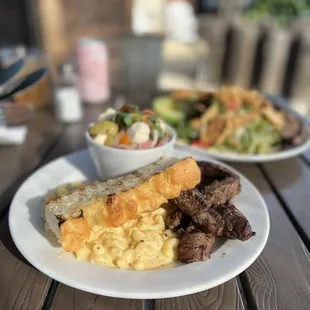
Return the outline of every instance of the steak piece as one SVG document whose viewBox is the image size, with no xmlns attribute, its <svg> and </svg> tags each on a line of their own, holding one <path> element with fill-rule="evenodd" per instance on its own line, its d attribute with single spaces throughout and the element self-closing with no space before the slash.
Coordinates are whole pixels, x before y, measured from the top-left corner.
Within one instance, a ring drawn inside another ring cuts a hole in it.
<svg viewBox="0 0 310 310">
<path fill-rule="evenodd" d="M 233 204 L 227 203 L 227 204 L 216 206 L 215 209 L 222 217 L 225 223 L 225 226 L 223 231 L 223 235 L 228 238 L 234 239 L 238 239 L 242 241 L 245 241 L 256 235 L 256 233 L 252 231 L 251 225 L 247 219 Z"/>
<path fill-rule="evenodd" d="M 182 192 L 178 198 L 172 200 L 173 203 L 176 204 L 181 211 L 191 217 L 195 225 L 206 233 L 212 234 L 216 236 L 221 236 L 223 232 L 224 226 L 224 222 L 218 212 L 205 204 L 204 197 L 197 188 L 195 189 Z"/>
<path fill-rule="evenodd" d="M 304 143 L 308 140 L 310 136 L 310 132 L 308 126 L 307 126 L 304 124 L 302 124 L 300 132 L 294 137 L 290 140 L 291 145 L 296 146 L 300 145 Z"/>
<path fill-rule="evenodd" d="M 203 210 L 206 206 L 204 202 L 204 197 L 197 188 L 194 189 L 181 192 L 180 196 L 178 198 L 170 200 L 173 204 L 177 205 L 178 208 L 183 212 L 190 216 L 193 216 L 201 210 Z"/>
<path fill-rule="evenodd" d="M 197 163 L 201 171 L 201 182 L 198 186 L 199 191 L 203 194 L 204 203 L 208 206 L 220 205 L 224 204 L 240 193 L 241 189 L 240 177 L 229 170 L 219 165 L 208 162 L 198 161 Z"/>
<path fill-rule="evenodd" d="M 205 261 L 210 257 L 212 245 L 213 245 L 215 241 L 215 237 L 213 235 L 207 234 L 199 230 L 192 225 L 187 228 L 185 232 L 181 236 L 179 246 L 179 258 L 181 262 L 186 263 L 190 263 L 200 261 Z"/>
<path fill-rule="evenodd" d="M 215 207 L 226 204 L 228 202 L 241 191 L 240 178 L 235 174 L 229 170 L 219 165 L 208 162 L 198 161 L 197 163 L 201 171 L 201 183 L 194 189 L 185 191 L 177 198 L 170 201 L 173 203 L 184 213 L 191 217 L 195 226 L 196 226 L 204 232 L 216 236 L 222 236 L 224 233 L 225 221 Z"/>
<path fill-rule="evenodd" d="M 217 236 L 222 236 L 224 231 L 225 223 L 223 219 L 219 213 L 215 210 L 212 208 L 206 208 L 193 215 L 192 217 L 194 224 L 198 227 L 204 232 L 207 233 Z"/>
<path fill-rule="evenodd" d="M 173 232 L 174 232 L 180 229 L 186 229 L 188 226 L 191 220 L 189 216 L 184 213 L 179 209 L 177 209 L 168 216 L 165 223 L 167 229 L 169 229 Z"/>
<path fill-rule="evenodd" d="M 290 140 L 294 138 L 300 132 L 302 124 L 301 122 L 294 114 L 283 109 L 281 111 L 285 116 L 285 124 L 282 130 L 281 131 L 281 137 L 285 140 Z"/>
<path fill-rule="evenodd" d="M 304 121 L 300 119 L 293 113 L 289 111 L 282 109 L 281 112 L 284 113 L 285 117 L 285 125 L 283 129 L 281 131 L 282 143 L 282 147 L 285 149 L 289 148 L 293 146 L 297 146 L 302 144 L 304 143 L 309 139 L 310 135 L 310 131 L 309 127 Z"/>
</svg>

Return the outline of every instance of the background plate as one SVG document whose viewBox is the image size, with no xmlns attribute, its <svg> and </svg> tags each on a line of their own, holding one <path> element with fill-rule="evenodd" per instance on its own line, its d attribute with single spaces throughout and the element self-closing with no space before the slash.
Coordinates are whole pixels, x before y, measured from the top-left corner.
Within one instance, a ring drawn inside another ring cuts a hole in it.
<svg viewBox="0 0 310 310">
<path fill-rule="evenodd" d="M 306 142 L 299 146 L 277 152 L 276 153 L 260 155 L 242 154 L 235 154 L 219 152 L 211 152 L 207 150 L 201 149 L 186 145 L 177 144 L 177 148 L 184 151 L 188 151 L 197 154 L 209 156 L 220 160 L 234 162 L 254 163 L 267 162 L 282 160 L 297 156 L 305 152 L 310 146 L 310 137 Z M 277 96 L 266 95 L 276 107 L 282 108 L 289 111 L 294 114 L 297 118 L 302 120 L 308 127 L 310 130 L 310 122 L 305 118 L 295 111 L 288 106 L 287 101 Z"/>
</svg>

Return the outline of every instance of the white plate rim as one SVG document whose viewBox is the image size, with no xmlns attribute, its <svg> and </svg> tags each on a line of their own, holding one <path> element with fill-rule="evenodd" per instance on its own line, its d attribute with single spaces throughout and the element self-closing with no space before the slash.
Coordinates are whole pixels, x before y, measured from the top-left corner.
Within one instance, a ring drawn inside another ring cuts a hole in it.
<svg viewBox="0 0 310 310">
<path fill-rule="evenodd" d="M 258 163 L 278 161 L 283 160 L 300 155 L 306 151 L 310 148 L 310 138 L 305 143 L 299 146 L 273 153 L 267 154 L 258 154 L 254 155 L 238 154 L 219 152 L 215 152 L 197 148 L 198 147 L 193 147 L 189 145 L 184 145 L 176 142 L 176 148 L 182 150 L 199 154 L 212 157 L 216 159 L 226 161 L 233 162 L 254 163 Z"/>
<path fill-rule="evenodd" d="M 76 156 L 86 151 L 78 151 L 58 158 L 43 166 L 26 179 L 14 196 L 9 212 L 9 227 L 12 238 L 19 251 L 33 266 L 48 276 L 59 282 L 78 289 L 95 294 L 119 298 L 138 299 L 147 299 L 168 298 L 182 296 L 199 292 L 219 285 L 233 278 L 249 267 L 257 258 L 264 248 L 267 241 L 270 229 L 270 220 L 268 210 L 263 198 L 253 184 L 245 177 L 233 168 L 221 163 L 220 164 L 227 167 L 241 176 L 243 182 L 251 187 L 257 198 L 262 209 L 261 211 L 264 216 L 265 231 L 261 232 L 260 242 L 258 246 L 249 258 L 241 263 L 229 273 L 224 274 L 211 282 L 202 283 L 193 287 L 187 287 L 187 289 L 175 289 L 168 291 L 140 293 L 136 292 L 113 291 L 102 288 L 90 287 L 83 283 L 68 279 L 53 270 L 49 269 L 37 262 L 35 258 L 30 255 L 23 245 L 16 232 L 13 218 L 16 213 L 16 202 L 22 190 L 26 187 L 28 182 L 29 182 L 46 169 L 56 164 L 60 161 L 70 156 Z M 168 269 L 137 272 L 140 273 L 149 273 L 160 272 L 167 271 Z M 200 160 L 207 160 L 218 163 L 216 160 L 209 158 L 198 156 Z M 184 155 L 191 156 L 191 153 L 181 151 Z M 138 271 L 124 271 L 132 274 Z M 227 242 L 240 242 L 238 241 L 232 240 Z M 197 263 L 200 264 L 208 264 L 208 262 L 203 263 Z M 251 242 L 252 239 L 244 243 Z M 111 270 L 117 270 L 115 269 L 108 268 Z M 212 260 L 212 255 L 210 260 Z"/>
</svg>

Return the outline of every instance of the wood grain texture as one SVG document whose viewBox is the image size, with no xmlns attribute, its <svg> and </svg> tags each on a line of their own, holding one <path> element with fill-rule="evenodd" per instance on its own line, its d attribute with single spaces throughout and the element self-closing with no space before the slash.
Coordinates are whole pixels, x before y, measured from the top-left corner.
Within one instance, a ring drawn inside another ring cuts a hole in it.
<svg viewBox="0 0 310 310">
<path fill-rule="evenodd" d="M 83 121 L 76 123 L 66 125 L 59 138 L 53 148 L 50 152 L 44 159 L 42 163 L 43 164 L 47 163 L 54 159 L 68 154 L 74 152 L 78 151 L 86 147 L 86 142 L 84 134 L 87 128 L 87 124 L 96 120 L 99 114 L 99 110 L 100 111 L 104 110 L 102 106 L 94 106 L 87 110 Z"/>
<path fill-rule="evenodd" d="M 301 45 L 298 53 L 296 67 L 294 71 L 293 79 L 291 87 L 290 96 L 293 98 L 307 101 L 309 97 L 310 93 L 310 89 L 306 81 L 310 78 L 310 33 L 307 31 L 303 31 L 300 33 L 301 37 Z"/>
<path fill-rule="evenodd" d="M 262 165 L 265 171 L 276 190 L 285 203 L 290 213 L 291 213 L 302 229 L 310 242 L 310 204 L 309 206 L 310 198 L 310 167 L 297 157 L 297 158 L 290 159 L 273 163 L 269 163 Z"/>
<path fill-rule="evenodd" d="M 100 296 L 74 289 L 70 287 L 61 284 L 59 286 L 51 309 L 54 310 L 64 310 L 62 309 L 71 310 L 133 310 L 143 310 L 143 300 L 138 300 L 120 299 Z"/>
<path fill-rule="evenodd" d="M 125 22 L 125 4 L 123 0 L 111 0 L 107 1 L 103 4 L 102 0 L 90 0 L 86 1 L 82 0 L 60 0 L 63 4 L 65 12 L 67 16 L 67 30 L 69 34 L 71 34 L 76 31 L 82 31 L 90 27 L 104 28 L 104 26 L 114 24 L 119 25 L 123 25 Z"/>
<path fill-rule="evenodd" d="M 48 53 L 50 57 L 50 63 L 53 69 L 53 73 L 56 74 L 56 68 L 57 64 L 64 62 L 67 55 L 69 51 L 69 37 L 65 30 L 66 22 L 66 16 L 63 3 L 59 0 L 52 1 L 46 0 L 36 0 L 39 16 L 40 25 L 37 26 L 42 34 L 42 39 L 44 48 Z"/>
<path fill-rule="evenodd" d="M 280 94 L 282 91 L 283 84 L 287 67 L 291 41 L 292 41 L 292 34 L 286 30 L 270 28 L 267 33 L 266 41 L 264 42 L 263 49 L 263 58 L 264 60 L 262 68 L 259 86 L 260 91 L 270 94 Z"/>
<path fill-rule="evenodd" d="M 0 188 L 0 210 L 7 206 L 3 204 L 4 194 L 14 182 L 24 175 L 25 176 L 41 161 L 42 157 L 54 140 L 56 136 L 60 133 L 61 127 L 52 117 L 48 111 L 41 111 L 34 118 L 27 123 L 28 133 L 25 141 L 22 145 L 16 146 L 4 147 L 0 148 L 0 173 L 1 177 Z"/>
<path fill-rule="evenodd" d="M 219 4 L 219 10 L 218 14 L 223 18 L 224 17 L 230 17 L 236 15 L 238 16 L 242 14 L 243 10 L 243 2 L 241 1 L 220 0 L 219 0 L 218 2 Z"/>
<path fill-rule="evenodd" d="M 5 217 L 0 224 L 0 310 L 27 310 L 41 309 L 51 281 L 48 277 L 44 275 L 28 264 L 21 255 L 15 246 L 9 233 L 7 217 Z"/>
<path fill-rule="evenodd" d="M 231 52 L 231 55 L 228 55 L 229 60 L 227 66 L 227 82 L 232 84 L 236 84 L 242 87 L 246 88 L 250 87 L 252 73 L 254 66 L 254 64 L 256 49 L 259 37 L 260 30 L 258 25 L 247 23 L 249 24 L 244 23 L 239 19 L 235 19 L 232 23 L 232 40 L 231 45 L 229 48 Z"/>
<path fill-rule="evenodd" d="M 5 216 L 0 224 L 0 309 L 6 310 L 9 309 L 41 309 L 51 282 L 51 280 L 40 272 L 35 269 L 26 262 L 15 246 L 9 233 L 7 216 Z M 0 173 L 1 177 L 0 188 L 0 194 L 1 208 L 6 208 L 17 187 L 30 172 L 41 162 L 42 158 L 48 150 L 61 130 L 61 126 L 54 121 L 51 114 L 47 111 L 42 111 L 35 116 L 27 125 L 29 131 L 26 140 L 23 145 L 19 146 L 4 147 L 0 149 Z"/>
<path fill-rule="evenodd" d="M 246 291 L 248 298 L 256 304 L 257 309 L 270 310 L 285 309 L 304 310 L 309 309 L 310 297 L 310 257 L 309 252 L 303 243 L 266 180 L 257 166 L 248 164 L 249 165 L 234 164 L 233 166 L 250 179 L 257 187 L 263 196 L 269 211 L 271 222 L 271 229 L 268 241 L 266 246 L 259 258 L 244 272 L 245 283 L 249 285 Z M 260 228 L 253 227 L 254 231 Z M 295 196 L 296 201 L 299 198 Z M 275 163 L 270 164 L 275 166 Z"/>
<path fill-rule="evenodd" d="M 213 310 L 241 310 L 245 309 L 237 284 L 236 279 L 226 282 L 226 283 L 206 291 L 182 297 L 156 300 L 155 306 L 155 310 L 186 310 L 191 309 L 200 310 L 204 309 Z"/>
<path fill-rule="evenodd" d="M 222 74 L 226 47 L 227 35 L 230 24 L 227 20 L 221 18 L 208 16 L 207 18 L 203 17 L 199 17 L 199 32 L 200 36 L 204 39 L 210 44 L 210 48 L 211 52 L 207 63 L 207 77 L 209 82 L 213 85 L 219 85 L 222 80 Z M 212 51 L 217 51 L 213 53 Z"/>
</svg>

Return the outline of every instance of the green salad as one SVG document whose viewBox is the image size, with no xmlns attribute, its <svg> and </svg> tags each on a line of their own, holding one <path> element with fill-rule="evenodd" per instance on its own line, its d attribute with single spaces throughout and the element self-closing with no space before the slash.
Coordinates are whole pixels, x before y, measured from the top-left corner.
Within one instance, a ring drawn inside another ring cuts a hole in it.
<svg viewBox="0 0 310 310">
<path fill-rule="evenodd" d="M 285 117 L 282 112 L 276 110 L 268 100 L 256 91 L 249 91 L 236 87 L 222 87 L 216 92 L 208 93 L 185 91 L 177 91 L 173 92 L 168 96 L 163 96 L 156 98 L 153 102 L 153 109 L 163 120 L 171 125 L 176 129 L 178 136 L 178 142 L 200 148 L 207 149 L 210 151 L 246 154 L 266 154 L 278 151 L 282 148 L 281 130 L 283 129 L 285 122 Z"/>
</svg>

